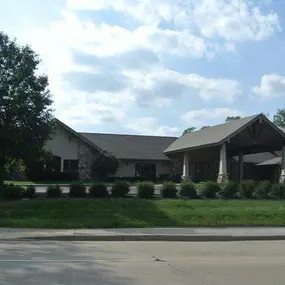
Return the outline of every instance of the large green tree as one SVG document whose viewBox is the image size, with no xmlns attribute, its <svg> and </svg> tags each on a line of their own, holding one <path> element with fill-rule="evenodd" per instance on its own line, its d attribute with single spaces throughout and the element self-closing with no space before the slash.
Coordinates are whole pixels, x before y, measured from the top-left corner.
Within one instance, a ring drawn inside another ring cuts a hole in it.
<svg viewBox="0 0 285 285">
<path fill-rule="evenodd" d="M 279 127 L 285 128 L 285 109 L 278 109 L 276 114 L 273 117 L 273 123 Z"/>
<path fill-rule="evenodd" d="M 6 34 L 0 31 L 0 184 L 3 183 L 4 168 L 7 162 L 11 159 L 25 159 L 33 157 L 42 147 L 45 141 L 49 136 L 51 130 L 52 114 L 51 106 L 52 102 L 50 92 L 48 88 L 48 77 L 40 74 L 38 69 L 40 62 L 38 55 L 28 46 L 21 46 L 15 40 L 11 40 Z"/>
</svg>

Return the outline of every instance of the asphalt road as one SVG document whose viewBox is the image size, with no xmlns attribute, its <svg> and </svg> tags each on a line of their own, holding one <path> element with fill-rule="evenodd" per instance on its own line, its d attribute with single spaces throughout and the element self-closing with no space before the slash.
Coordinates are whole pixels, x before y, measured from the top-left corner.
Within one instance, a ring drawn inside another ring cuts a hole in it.
<svg viewBox="0 0 285 285">
<path fill-rule="evenodd" d="M 139 285 L 143 284 L 152 285 L 168 284 L 191 285 L 209 284 L 214 285 L 233 285 L 248 284 L 253 285 L 284 284 L 285 276 L 285 242 L 278 242 L 242 242 L 188 243 L 160 242 L 102 242 L 98 243 L 82 242 L 10 242 L 0 243 L 0 284 L 10 285 L 15 284 L 28 285 L 60 285 L 64 284 L 75 285 L 105 284 L 112 285 Z"/>
</svg>

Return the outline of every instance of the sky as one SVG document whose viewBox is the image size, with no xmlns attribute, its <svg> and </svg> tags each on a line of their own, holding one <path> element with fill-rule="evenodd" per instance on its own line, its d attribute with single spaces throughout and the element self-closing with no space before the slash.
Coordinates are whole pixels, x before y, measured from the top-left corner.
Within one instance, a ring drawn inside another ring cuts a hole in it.
<svg viewBox="0 0 285 285">
<path fill-rule="evenodd" d="M 227 116 L 248 116 L 264 112 L 272 118 L 278 108 L 285 108 L 285 0 L 279 0 L 48 0 L 0 0 L 0 29 L 12 38 L 16 37 L 20 44 L 28 44 L 37 52 L 42 60 L 39 72 L 48 74 L 55 116 L 77 131 L 172 136 L 179 136 L 185 128 L 193 126 L 197 128 L 223 123 Z"/>
</svg>

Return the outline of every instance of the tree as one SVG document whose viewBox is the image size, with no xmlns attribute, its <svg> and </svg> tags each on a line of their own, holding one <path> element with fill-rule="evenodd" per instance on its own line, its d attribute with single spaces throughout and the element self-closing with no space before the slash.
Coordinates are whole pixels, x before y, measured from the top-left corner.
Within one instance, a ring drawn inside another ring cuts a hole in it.
<svg viewBox="0 0 285 285">
<path fill-rule="evenodd" d="M 225 122 L 231 122 L 229 121 L 241 119 L 241 117 L 239 116 L 228 116 L 225 120 Z"/>
<path fill-rule="evenodd" d="M 276 114 L 273 117 L 273 123 L 279 127 L 285 128 L 285 109 L 278 109 Z"/>
<path fill-rule="evenodd" d="M 37 150 L 36 154 L 28 158 L 24 161 L 26 168 L 26 174 L 29 179 L 34 180 L 40 180 L 40 179 L 43 175 L 41 174 L 46 173 L 50 173 L 55 171 L 55 160 L 53 155 L 51 152 L 46 150 L 42 148 L 41 148 Z"/>
<path fill-rule="evenodd" d="M 185 135 L 187 133 L 192 132 L 197 128 L 193 127 L 188 127 L 190 128 L 185 129 L 182 134 L 183 135 Z"/>
<path fill-rule="evenodd" d="M 98 179 L 106 180 L 107 176 L 110 175 L 115 175 L 119 167 L 119 162 L 117 158 L 113 155 L 106 151 L 93 163 L 91 168 L 92 178 L 95 179 L 100 178 Z"/>
<path fill-rule="evenodd" d="M 209 126 L 203 126 L 202 125 L 201 130 L 207 128 L 211 127 Z"/>
<path fill-rule="evenodd" d="M 39 74 L 38 69 L 40 62 L 37 54 L 28 46 L 21 46 L 16 43 L 16 40 L 10 40 L 8 36 L 0 31 L 0 184 L 3 183 L 4 167 L 9 159 L 25 159 L 33 156 L 49 137 L 51 129 L 52 111 L 50 107 L 52 103 L 51 97 L 48 88 L 48 80 L 47 76 Z"/>
</svg>

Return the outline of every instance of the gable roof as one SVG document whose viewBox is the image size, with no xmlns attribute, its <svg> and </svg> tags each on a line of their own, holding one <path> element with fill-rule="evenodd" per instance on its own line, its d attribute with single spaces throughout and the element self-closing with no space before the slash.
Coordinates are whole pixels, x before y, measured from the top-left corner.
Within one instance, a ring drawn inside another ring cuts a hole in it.
<svg viewBox="0 0 285 285">
<path fill-rule="evenodd" d="M 67 131 L 71 133 L 78 138 L 83 141 L 88 145 L 100 152 L 102 153 L 103 151 L 100 147 L 94 144 L 79 133 L 74 130 L 73 129 L 69 127 L 61 121 L 59 119 L 55 118 L 54 120 L 55 124 L 59 125 L 60 126 Z"/>
<path fill-rule="evenodd" d="M 285 138 L 285 133 L 270 121 L 267 117 L 262 114 L 246 117 L 237 120 L 233 120 L 229 122 L 202 129 L 198 131 L 190 132 L 180 137 L 165 150 L 166 154 L 184 150 L 196 149 L 198 148 L 219 145 L 231 138 L 251 124 L 261 118 L 271 126 Z"/>
<path fill-rule="evenodd" d="M 119 159 L 151 160 L 169 160 L 168 156 L 164 154 L 164 150 L 172 143 L 178 138 L 176 137 L 148 136 L 138 135 L 107 134 L 100 133 L 79 133 L 83 137 L 99 147 L 113 154 Z"/>
</svg>

